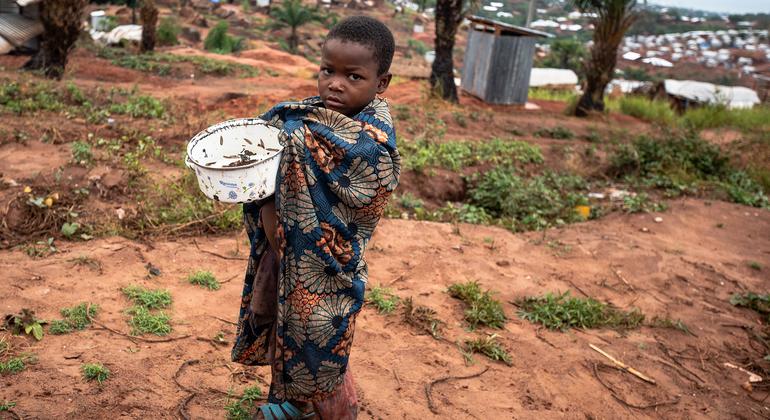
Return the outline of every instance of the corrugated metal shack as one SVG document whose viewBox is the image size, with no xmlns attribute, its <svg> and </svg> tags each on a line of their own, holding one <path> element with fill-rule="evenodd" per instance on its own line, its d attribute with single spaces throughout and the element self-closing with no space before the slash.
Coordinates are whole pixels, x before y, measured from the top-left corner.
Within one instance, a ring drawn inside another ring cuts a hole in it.
<svg viewBox="0 0 770 420">
<path fill-rule="evenodd" d="M 498 104 L 524 104 L 527 100 L 530 77 L 537 38 L 553 37 L 551 34 L 476 16 L 468 17 L 470 24 L 469 35 L 464 60 L 461 84 L 463 90 L 489 103 Z"/>
</svg>

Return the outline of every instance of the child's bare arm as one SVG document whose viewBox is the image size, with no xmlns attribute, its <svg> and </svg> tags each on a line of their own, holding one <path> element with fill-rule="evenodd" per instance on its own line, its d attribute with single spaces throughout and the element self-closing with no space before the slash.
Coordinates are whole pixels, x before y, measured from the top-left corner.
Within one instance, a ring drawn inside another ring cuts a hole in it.
<svg viewBox="0 0 770 420">
<path fill-rule="evenodd" d="M 273 200 L 269 200 L 261 207 L 260 214 L 263 228 L 269 243 L 272 249 L 277 252 L 277 246 L 275 237 L 277 226 L 277 213 L 275 208 L 275 204 Z"/>
</svg>

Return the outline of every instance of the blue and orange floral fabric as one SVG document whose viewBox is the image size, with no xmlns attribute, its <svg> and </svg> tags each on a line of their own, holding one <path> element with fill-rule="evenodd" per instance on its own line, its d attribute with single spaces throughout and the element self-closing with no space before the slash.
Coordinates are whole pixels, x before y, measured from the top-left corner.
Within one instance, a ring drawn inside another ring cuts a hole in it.
<svg viewBox="0 0 770 420">
<path fill-rule="evenodd" d="M 281 103 L 260 117 L 280 129 L 280 140 L 284 147 L 277 182 L 275 200 L 279 223 L 277 230 L 280 265 L 278 280 L 277 315 L 273 323 L 255 317 L 250 308 L 253 283 L 261 257 L 269 246 L 259 220 L 259 204 L 251 203 L 244 204 L 244 220 L 251 243 L 251 253 L 245 278 L 235 346 L 232 351 L 232 360 L 249 365 L 273 364 L 273 376 L 270 394 L 271 401 L 298 400 L 305 401 L 318 400 L 330 395 L 342 381 L 347 368 L 357 315 L 363 305 L 367 268 L 364 256 L 366 247 L 391 194 L 398 184 L 401 160 L 396 147 L 396 137 L 387 102 L 379 97 L 352 118 L 324 108 L 318 96 L 299 102 Z"/>
</svg>

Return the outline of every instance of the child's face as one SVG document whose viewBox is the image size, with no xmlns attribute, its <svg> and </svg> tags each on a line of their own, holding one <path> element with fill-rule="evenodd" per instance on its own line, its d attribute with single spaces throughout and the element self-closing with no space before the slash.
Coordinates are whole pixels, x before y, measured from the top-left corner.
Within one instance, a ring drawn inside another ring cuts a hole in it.
<svg viewBox="0 0 770 420">
<path fill-rule="evenodd" d="M 353 42 L 342 41 L 338 39 L 330 39 L 325 42 L 322 51 L 322 60 L 318 80 L 318 90 L 325 107 L 351 117 L 359 112 L 375 98 L 376 94 L 383 94 L 388 86 L 392 76 L 389 72 L 382 75 L 377 74 L 378 64 L 374 58 L 374 52 L 367 46 Z"/>
</svg>

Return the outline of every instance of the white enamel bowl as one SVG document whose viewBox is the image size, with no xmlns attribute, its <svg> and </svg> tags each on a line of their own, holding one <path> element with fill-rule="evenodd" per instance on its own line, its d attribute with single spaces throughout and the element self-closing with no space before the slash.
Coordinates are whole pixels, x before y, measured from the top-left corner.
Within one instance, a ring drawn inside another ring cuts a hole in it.
<svg viewBox="0 0 770 420">
<path fill-rule="evenodd" d="M 201 191 L 208 197 L 218 201 L 230 203 L 241 203 L 259 200 L 269 196 L 275 192 L 275 182 L 283 149 L 278 140 L 279 129 L 269 125 L 259 118 L 228 120 L 209 127 L 195 135 L 188 143 L 186 165 L 195 172 Z"/>
</svg>

